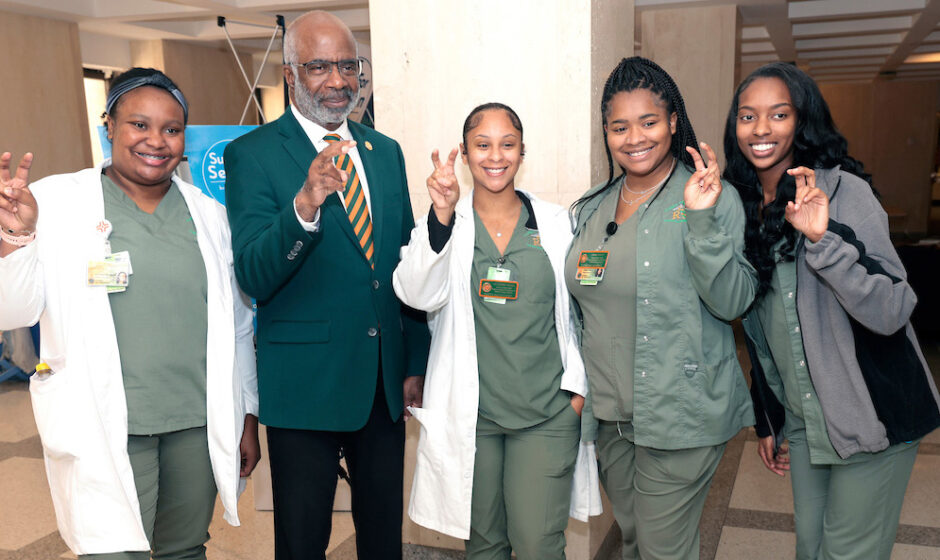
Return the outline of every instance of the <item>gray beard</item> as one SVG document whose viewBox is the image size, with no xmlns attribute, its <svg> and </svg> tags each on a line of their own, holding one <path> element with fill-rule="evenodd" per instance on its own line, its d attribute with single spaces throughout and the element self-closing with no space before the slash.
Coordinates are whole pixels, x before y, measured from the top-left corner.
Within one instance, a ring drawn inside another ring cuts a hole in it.
<svg viewBox="0 0 940 560">
<path fill-rule="evenodd" d="M 354 109 L 359 99 L 359 91 L 354 92 L 349 88 L 345 88 L 341 91 L 350 99 L 344 107 L 335 109 L 326 107 L 321 104 L 322 96 L 312 93 L 295 75 L 294 96 L 294 101 L 299 112 L 308 119 L 322 126 L 329 124 L 335 124 L 342 123 Z"/>
</svg>

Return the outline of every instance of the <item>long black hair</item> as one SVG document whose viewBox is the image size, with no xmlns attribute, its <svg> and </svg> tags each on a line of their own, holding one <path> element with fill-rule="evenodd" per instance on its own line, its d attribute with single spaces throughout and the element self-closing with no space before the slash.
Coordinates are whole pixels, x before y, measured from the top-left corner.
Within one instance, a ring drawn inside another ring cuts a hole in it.
<svg viewBox="0 0 940 560">
<path fill-rule="evenodd" d="M 635 56 L 628 58 L 623 58 L 611 73 L 605 83 L 600 106 L 601 124 L 609 174 L 607 182 L 603 188 L 592 194 L 583 196 L 572 204 L 573 211 L 588 201 L 607 192 L 627 171 L 621 167 L 620 173 L 615 176 L 613 158 L 607 142 L 606 120 L 609 115 L 611 101 L 616 94 L 641 89 L 648 89 L 665 104 L 668 117 L 677 114 L 676 133 L 672 135 L 670 153 L 690 170 L 694 170 L 694 160 L 684 147 L 689 146 L 698 149 L 697 140 L 691 122 L 688 117 L 683 98 L 674 80 L 664 69 L 650 59 Z"/>
<path fill-rule="evenodd" d="M 796 126 L 793 142 L 793 167 L 803 166 L 813 169 L 840 166 L 844 170 L 860 177 L 871 185 L 871 175 L 864 171 L 862 163 L 848 155 L 846 139 L 836 128 L 827 104 L 814 80 L 793 64 L 776 62 L 760 67 L 743 80 L 736 90 L 727 116 L 724 137 L 724 149 L 726 156 L 726 167 L 722 177 L 736 187 L 743 201 L 746 217 L 745 244 L 745 256 L 758 272 L 759 283 L 757 298 L 761 297 L 768 292 L 776 260 L 773 248 L 783 239 L 780 255 L 781 260 L 792 261 L 798 233 L 785 219 L 785 210 L 787 203 L 794 200 L 796 192 L 795 179 L 783 171 L 777 187 L 775 201 L 763 206 L 763 190 L 755 170 L 738 145 L 736 130 L 740 96 L 751 83 L 760 78 L 777 78 L 785 84 L 796 112 Z"/>
</svg>

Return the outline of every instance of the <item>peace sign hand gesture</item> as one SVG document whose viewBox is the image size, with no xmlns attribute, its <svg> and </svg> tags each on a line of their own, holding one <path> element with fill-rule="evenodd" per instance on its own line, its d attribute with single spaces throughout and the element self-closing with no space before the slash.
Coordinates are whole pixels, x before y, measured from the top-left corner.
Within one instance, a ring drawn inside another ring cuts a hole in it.
<svg viewBox="0 0 940 560">
<path fill-rule="evenodd" d="M 435 169 L 427 180 L 428 191 L 432 200 L 432 206 L 438 220 L 443 225 L 449 224 L 460 196 L 460 188 L 455 173 L 454 166 L 458 152 L 456 147 L 450 153 L 446 162 L 442 164 L 439 157 L 439 151 L 434 149 L 430 157 Z"/>
<path fill-rule="evenodd" d="M 720 171 L 716 155 L 710 146 L 704 142 L 699 143 L 709 161 L 707 165 L 698 151 L 688 145 L 686 149 L 693 159 L 695 163 L 696 170 L 685 185 L 684 195 L 685 207 L 692 210 L 699 210 L 714 206 L 718 199 L 722 189 L 720 178 Z"/>
<path fill-rule="evenodd" d="M 814 170 L 802 166 L 795 168 L 788 169 L 787 173 L 795 178 L 797 189 L 794 201 L 788 202 L 785 211 L 785 218 L 792 224 L 794 228 L 802 233 L 812 242 L 818 242 L 828 229 L 829 214 L 828 207 L 829 200 L 825 193 L 815 187 L 815 174 Z"/>
<path fill-rule="evenodd" d="M 29 181 L 29 172 L 33 158 L 33 153 L 26 153 L 21 160 L 15 172 L 12 176 L 10 166 L 13 155 L 9 152 L 4 152 L 0 157 L 0 226 L 8 233 L 15 236 L 21 236 L 28 235 L 35 231 L 38 218 L 38 204 L 28 187 Z"/>
</svg>

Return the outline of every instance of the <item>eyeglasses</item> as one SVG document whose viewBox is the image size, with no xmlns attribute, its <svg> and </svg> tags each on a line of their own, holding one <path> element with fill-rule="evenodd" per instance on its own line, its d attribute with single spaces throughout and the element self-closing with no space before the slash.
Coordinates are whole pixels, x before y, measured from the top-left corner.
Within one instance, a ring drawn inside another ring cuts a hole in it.
<svg viewBox="0 0 940 560">
<path fill-rule="evenodd" d="M 332 73 L 332 66 L 336 67 L 341 76 L 346 77 L 354 77 L 359 75 L 361 70 L 361 61 L 358 59 L 347 59 L 334 62 L 326 60 L 314 60 L 304 63 L 288 63 L 292 66 L 296 66 L 303 67 L 308 77 L 322 77 Z"/>
</svg>

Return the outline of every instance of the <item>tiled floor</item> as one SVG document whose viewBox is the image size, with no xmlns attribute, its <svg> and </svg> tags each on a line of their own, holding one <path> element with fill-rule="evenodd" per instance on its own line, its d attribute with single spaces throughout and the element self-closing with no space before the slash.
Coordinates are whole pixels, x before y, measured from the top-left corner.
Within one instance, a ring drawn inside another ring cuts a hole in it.
<svg viewBox="0 0 940 560">
<path fill-rule="evenodd" d="M 788 479 L 775 476 L 762 466 L 756 452 L 756 435 L 746 430 L 730 441 L 711 488 L 701 526 L 701 556 L 703 560 L 781 560 L 793 558 L 794 542 L 791 493 Z M 43 560 L 74 557 L 58 536 L 42 463 L 40 444 L 33 421 L 26 384 L 17 382 L 0 383 L 0 560 Z M 936 505 L 940 495 L 940 434 L 939 430 L 926 437 L 921 445 L 903 507 L 900 525 L 892 560 L 940 560 L 940 509 Z M 254 511 L 251 483 L 239 506 L 243 527 L 236 528 L 226 525 L 218 511 L 210 531 L 208 560 L 273 560 L 272 513 Z M 329 560 L 355 560 L 354 528 L 349 513 L 336 513 L 334 517 L 333 535 L 328 552 Z M 406 558 L 461 559 L 462 553 L 407 546 Z M 940 343 L 931 343 L 925 347 L 935 376 L 940 373 Z M 608 557 L 600 560 L 619 560 L 619 550 Z"/>
</svg>

